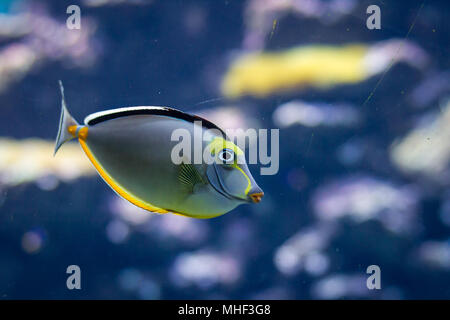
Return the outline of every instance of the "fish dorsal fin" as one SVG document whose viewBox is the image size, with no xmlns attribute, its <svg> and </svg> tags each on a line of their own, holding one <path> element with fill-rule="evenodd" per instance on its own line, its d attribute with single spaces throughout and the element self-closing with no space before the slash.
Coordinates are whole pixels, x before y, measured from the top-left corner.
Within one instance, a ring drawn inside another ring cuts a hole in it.
<svg viewBox="0 0 450 320">
<path fill-rule="evenodd" d="M 194 165 L 190 164 L 180 163 L 179 168 L 178 179 L 185 189 L 189 192 L 193 192 L 194 186 L 197 184 L 203 184 L 206 182 L 195 167 Z"/>
<path fill-rule="evenodd" d="M 216 129 L 220 131 L 225 136 L 224 131 L 211 122 L 205 119 L 198 116 L 183 112 L 174 108 L 157 106 L 137 106 L 135 107 L 127 107 L 103 111 L 94 113 L 86 117 L 84 121 L 85 125 L 92 126 L 102 122 L 123 117 L 135 115 L 156 115 L 165 116 L 187 121 L 189 122 L 200 121 L 202 122 L 202 126 L 208 129 Z"/>
</svg>

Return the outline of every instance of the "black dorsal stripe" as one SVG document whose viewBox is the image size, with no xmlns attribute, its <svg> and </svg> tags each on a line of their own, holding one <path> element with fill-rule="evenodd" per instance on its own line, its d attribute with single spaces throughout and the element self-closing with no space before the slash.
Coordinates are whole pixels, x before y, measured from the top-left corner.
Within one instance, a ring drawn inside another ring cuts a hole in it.
<svg viewBox="0 0 450 320">
<path fill-rule="evenodd" d="M 93 126 L 99 123 L 118 118 L 135 115 L 156 115 L 172 117 L 178 119 L 184 120 L 189 122 L 200 121 L 202 122 L 202 126 L 208 129 L 218 129 L 226 138 L 226 135 L 224 131 L 213 123 L 205 119 L 195 115 L 189 114 L 173 108 L 168 107 L 148 108 L 143 107 L 142 109 L 134 109 L 126 110 L 115 112 L 108 113 L 92 119 L 85 123 L 90 126 Z"/>
</svg>

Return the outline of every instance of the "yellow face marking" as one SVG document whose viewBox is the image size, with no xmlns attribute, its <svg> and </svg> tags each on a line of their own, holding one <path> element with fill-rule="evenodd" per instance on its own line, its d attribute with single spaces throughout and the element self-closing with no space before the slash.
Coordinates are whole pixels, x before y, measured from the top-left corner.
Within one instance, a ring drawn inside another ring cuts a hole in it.
<svg viewBox="0 0 450 320">
<path fill-rule="evenodd" d="M 224 149 L 230 149 L 234 151 L 236 155 L 243 155 L 244 153 L 237 145 L 230 141 L 224 139 L 220 137 L 216 137 L 210 142 L 209 147 L 212 155 L 213 154 L 214 155 Z M 236 160 L 232 165 L 232 167 L 240 171 L 244 176 L 247 180 L 248 184 L 245 190 L 245 195 L 247 195 L 251 188 L 251 181 L 247 174 L 237 165 Z"/>
<path fill-rule="evenodd" d="M 141 208 L 152 212 L 161 213 L 166 213 L 171 212 L 164 209 L 159 208 L 152 205 L 139 199 L 128 192 L 121 186 L 117 182 L 113 180 L 100 164 L 98 162 L 90 150 L 86 143 L 84 139 L 83 140 L 80 135 L 79 142 L 87 156 L 94 166 L 100 175 L 111 188 L 118 194 L 123 198 L 127 200 L 133 204 Z"/>
<path fill-rule="evenodd" d="M 208 146 L 210 149 L 211 154 L 215 155 L 218 152 L 225 148 L 233 150 L 237 155 L 243 155 L 244 153 L 239 147 L 232 142 L 224 139 L 220 137 L 215 137 L 210 143 Z"/>
<path fill-rule="evenodd" d="M 237 169 L 244 175 L 247 180 L 248 184 L 244 192 L 245 192 L 245 195 L 247 195 L 251 188 L 251 181 L 247 174 L 236 164 L 233 164 L 232 166 Z"/>
</svg>

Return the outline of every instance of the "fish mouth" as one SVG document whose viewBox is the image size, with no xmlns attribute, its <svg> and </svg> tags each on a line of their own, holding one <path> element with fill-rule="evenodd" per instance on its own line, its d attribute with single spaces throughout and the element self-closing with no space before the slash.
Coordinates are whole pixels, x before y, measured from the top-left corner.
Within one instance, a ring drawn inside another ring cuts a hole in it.
<svg viewBox="0 0 450 320">
<path fill-rule="evenodd" d="M 220 194 L 226 198 L 232 200 L 238 200 L 238 201 L 251 203 L 252 201 L 251 199 L 247 198 L 242 198 L 234 195 L 230 193 L 227 189 L 218 172 L 218 170 L 216 165 L 215 163 L 213 164 L 214 170 L 214 175 L 217 180 L 219 184 L 219 186 L 212 182 L 210 177 L 207 173 L 206 176 L 211 186 Z"/>
<path fill-rule="evenodd" d="M 264 195 L 264 192 L 257 192 L 259 193 L 254 193 L 249 195 L 249 196 L 253 202 L 254 203 L 259 203 Z"/>
</svg>

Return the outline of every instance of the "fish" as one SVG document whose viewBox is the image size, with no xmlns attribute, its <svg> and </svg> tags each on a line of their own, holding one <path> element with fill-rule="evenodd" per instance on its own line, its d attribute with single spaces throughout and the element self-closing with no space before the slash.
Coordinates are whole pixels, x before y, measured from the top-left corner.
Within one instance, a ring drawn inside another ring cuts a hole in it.
<svg viewBox="0 0 450 320">
<path fill-rule="evenodd" d="M 62 99 L 60 121 L 55 145 L 54 156 L 63 144 L 73 139 L 77 139 L 82 149 L 101 177 L 118 195 L 136 206 L 151 212 L 163 214 L 170 213 L 194 218 L 205 219 L 217 217 L 229 212 L 243 203 L 260 203 L 264 193 L 255 181 L 248 168 L 243 150 L 229 139 L 223 130 L 208 120 L 170 107 L 154 106 L 140 106 L 119 108 L 94 113 L 86 117 L 83 124 L 79 124 L 70 114 L 65 101 L 63 84 L 60 80 L 59 85 Z M 203 135 L 202 148 L 208 157 L 200 161 L 192 161 L 192 154 L 182 152 L 180 161 L 173 161 L 172 153 L 179 142 L 172 138 L 174 131 L 180 129 L 195 135 L 200 129 Z"/>
</svg>

